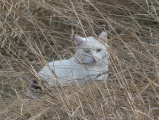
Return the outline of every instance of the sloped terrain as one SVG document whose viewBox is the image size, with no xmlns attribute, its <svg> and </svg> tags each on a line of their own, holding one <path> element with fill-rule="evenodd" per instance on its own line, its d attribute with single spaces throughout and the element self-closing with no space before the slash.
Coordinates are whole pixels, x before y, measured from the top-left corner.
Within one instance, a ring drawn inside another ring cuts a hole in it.
<svg viewBox="0 0 159 120">
<path fill-rule="evenodd" d="M 0 120 L 27 120 L 51 120 L 55 119 L 66 120 L 108 120 L 106 119 L 114 120 L 118 119 L 125 120 L 148 120 L 159 119 L 159 66 L 159 18 L 159 2 L 156 0 L 112 0 L 79 0 L 36 0 L 24 1 L 18 0 L 1 0 L 0 3 L 0 84 Z M 70 58 L 74 53 L 75 45 L 72 39 L 73 34 L 78 34 L 82 36 L 93 36 L 97 37 L 101 31 L 107 31 L 109 38 L 109 44 L 113 49 L 109 67 L 110 69 L 109 76 L 112 81 L 104 81 L 92 82 L 82 85 L 71 85 L 64 87 L 59 86 L 52 89 L 45 89 L 42 91 L 35 91 L 36 98 L 27 97 L 25 94 L 31 80 L 36 79 L 37 81 L 35 71 L 39 71 L 46 62 L 54 60 Z"/>
</svg>

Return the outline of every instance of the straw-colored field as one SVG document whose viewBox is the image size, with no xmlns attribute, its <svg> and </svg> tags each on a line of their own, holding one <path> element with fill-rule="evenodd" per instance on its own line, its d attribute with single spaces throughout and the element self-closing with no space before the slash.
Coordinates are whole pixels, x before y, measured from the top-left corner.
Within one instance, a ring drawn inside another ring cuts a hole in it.
<svg viewBox="0 0 159 120">
<path fill-rule="evenodd" d="M 159 120 L 159 35 L 159 0 L 0 0 L 0 120 L 86 120 Z M 64 87 L 57 87 L 48 90 L 45 87 L 43 91 L 35 91 L 35 99 L 25 96 L 25 93 L 30 81 L 34 79 L 36 80 L 35 71 L 39 71 L 45 63 L 53 60 L 63 59 L 71 57 L 74 53 L 75 44 L 72 39 L 74 33 L 84 36 L 98 36 L 103 31 L 108 31 L 109 43 L 113 50 L 111 53 L 113 57 L 110 61 L 110 65 L 109 75 L 112 81 L 91 82 L 83 85 L 71 85 Z"/>
</svg>

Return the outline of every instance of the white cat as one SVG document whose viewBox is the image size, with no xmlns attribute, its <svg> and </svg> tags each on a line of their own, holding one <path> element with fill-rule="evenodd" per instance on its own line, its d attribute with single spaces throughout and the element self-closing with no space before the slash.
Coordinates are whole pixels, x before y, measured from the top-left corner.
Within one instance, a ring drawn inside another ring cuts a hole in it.
<svg viewBox="0 0 159 120">
<path fill-rule="evenodd" d="M 46 81 L 49 85 L 50 86 L 52 87 L 58 85 L 56 84 L 57 82 L 60 83 L 62 85 L 72 82 L 84 83 L 89 80 L 107 80 L 107 74 L 101 74 L 103 73 L 107 71 L 108 71 L 108 67 L 109 59 L 107 48 L 108 46 L 105 40 L 107 39 L 107 33 L 105 32 L 103 32 L 99 35 L 98 40 L 93 37 L 89 37 L 85 38 L 78 36 L 80 35 L 76 35 L 75 34 L 74 39 L 77 45 L 77 48 L 74 56 L 67 60 L 60 60 L 48 63 L 47 65 L 42 68 L 38 74 L 42 80 Z"/>
</svg>

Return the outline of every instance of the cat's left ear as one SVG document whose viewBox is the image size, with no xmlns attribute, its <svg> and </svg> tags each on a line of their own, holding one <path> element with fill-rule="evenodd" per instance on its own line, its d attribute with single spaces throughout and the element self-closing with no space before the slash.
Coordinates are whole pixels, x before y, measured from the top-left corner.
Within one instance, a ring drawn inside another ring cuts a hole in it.
<svg viewBox="0 0 159 120">
<path fill-rule="evenodd" d="M 78 35 L 74 35 L 74 39 L 77 45 L 79 46 L 83 43 L 86 41 L 82 39 L 83 38 Z"/>
<path fill-rule="evenodd" d="M 106 31 L 105 33 L 104 30 L 98 37 L 98 38 L 107 42 L 107 38 L 108 40 L 107 35 L 108 35 Z"/>
</svg>

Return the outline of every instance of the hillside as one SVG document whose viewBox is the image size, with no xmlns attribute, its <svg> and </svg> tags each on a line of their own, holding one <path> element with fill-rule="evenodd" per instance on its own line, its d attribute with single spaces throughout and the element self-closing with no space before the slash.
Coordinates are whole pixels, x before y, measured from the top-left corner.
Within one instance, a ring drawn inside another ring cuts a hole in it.
<svg viewBox="0 0 159 120">
<path fill-rule="evenodd" d="M 59 120 L 131 120 L 159 120 L 159 47 L 159 2 L 156 0 L 86 0 L 14 0 L 0 0 L 0 120 Z M 36 79 L 36 71 L 38 72 L 46 62 L 54 60 L 65 59 L 71 57 L 74 53 L 75 44 L 72 39 L 73 34 L 78 34 L 82 36 L 98 36 L 102 31 L 108 31 L 109 43 L 110 47 L 111 45 L 113 58 L 110 59 L 109 72 L 110 81 L 93 82 L 82 85 L 71 85 L 64 87 L 56 87 L 52 89 L 45 89 L 42 91 L 35 91 L 36 98 L 27 97 L 25 94 L 31 80 Z"/>
</svg>

